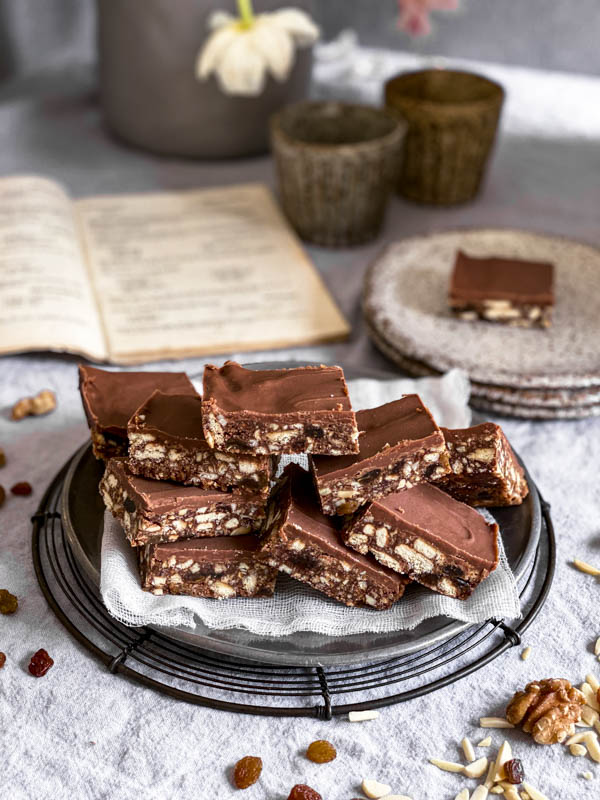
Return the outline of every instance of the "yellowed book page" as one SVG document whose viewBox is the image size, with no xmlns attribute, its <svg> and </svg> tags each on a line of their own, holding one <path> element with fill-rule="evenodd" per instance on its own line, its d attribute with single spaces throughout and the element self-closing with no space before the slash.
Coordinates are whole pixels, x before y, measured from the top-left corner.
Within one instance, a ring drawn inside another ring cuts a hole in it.
<svg viewBox="0 0 600 800">
<path fill-rule="evenodd" d="M 72 351 L 100 360 L 106 357 L 105 345 L 100 322 L 78 238 L 71 200 L 59 184 L 35 175 L 0 178 L 0 353 L 40 350 Z"/>
<path fill-rule="evenodd" d="M 350 328 L 278 208 L 268 188 L 258 183 L 225 188 L 82 199 L 75 204 L 92 280 L 106 331 L 110 359 L 118 363 L 137 363 L 154 359 L 261 349 L 331 341 L 347 337 Z"/>
</svg>

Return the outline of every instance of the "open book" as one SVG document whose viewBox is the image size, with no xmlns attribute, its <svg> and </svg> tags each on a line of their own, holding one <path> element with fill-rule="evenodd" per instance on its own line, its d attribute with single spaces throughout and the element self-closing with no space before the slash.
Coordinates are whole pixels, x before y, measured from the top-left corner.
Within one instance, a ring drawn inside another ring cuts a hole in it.
<svg viewBox="0 0 600 800">
<path fill-rule="evenodd" d="M 30 176 L 0 178 L 0 353 L 34 350 L 72 351 L 94 360 L 130 363 L 222 352 L 263 349 L 338 340 L 348 335 L 349 327 L 278 208 L 268 189 L 260 183 L 213 189 L 99 197 L 72 200 L 59 184 L 44 178 Z"/>
</svg>

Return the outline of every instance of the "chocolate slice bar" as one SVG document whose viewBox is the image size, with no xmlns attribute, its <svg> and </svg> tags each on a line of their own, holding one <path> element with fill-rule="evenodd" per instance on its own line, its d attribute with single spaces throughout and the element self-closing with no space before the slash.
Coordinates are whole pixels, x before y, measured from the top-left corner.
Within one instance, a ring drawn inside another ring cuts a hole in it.
<svg viewBox="0 0 600 800">
<path fill-rule="evenodd" d="M 479 318 L 487 321 L 525 327 L 548 327 L 551 322 L 552 308 L 554 304 L 553 279 L 553 265 L 549 263 L 500 258 L 474 258 L 458 250 L 451 280 L 449 296 L 449 304 L 454 313 L 462 319 L 471 320 Z"/>
<path fill-rule="evenodd" d="M 342 535 L 346 543 L 361 553 L 369 553 L 386 566 L 401 573 L 441 594 L 461 599 L 467 598 L 478 584 L 498 565 L 498 526 L 487 522 L 478 512 L 431 485 L 422 484 L 409 490 L 389 495 L 374 501 L 358 513 Z"/>
<path fill-rule="evenodd" d="M 265 514 L 265 497 L 259 494 L 253 495 L 206 490 L 195 487 L 187 487 L 163 481 L 155 481 L 133 475 L 128 469 L 126 459 L 115 459 L 109 461 L 100 484 L 100 492 L 107 508 L 115 517 L 121 520 L 125 533 L 132 546 L 139 546 L 149 543 L 170 542 L 186 538 L 242 535 L 258 531 L 263 523 Z"/>
<path fill-rule="evenodd" d="M 316 493 L 309 474 L 297 465 L 291 464 L 286 467 L 273 493 L 269 504 L 261 551 L 267 563 L 348 606 L 368 606 L 378 609 L 387 609 L 402 595 L 408 581 L 403 577 L 380 565 L 372 558 L 357 553 L 345 546 L 338 530 L 331 519 L 321 513 Z"/>
<path fill-rule="evenodd" d="M 452 429 L 442 428 L 449 454 L 451 471 L 434 482 L 436 486 L 450 494 L 456 499 L 473 506 L 504 506 L 521 504 L 529 491 L 524 472 L 499 425 L 488 422 L 465 429 Z"/>
<path fill-rule="evenodd" d="M 210 446 L 220 451 L 255 454 L 316 453 L 339 455 L 358 452 L 358 431 L 342 369 L 338 367 L 305 367 L 275 370 L 248 370 L 229 360 L 221 369 L 211 365 L 205 367 L 203 415 L 205 436 Z"/>
<path fill-rule="evenodd" d="M 311 458 L 311 470 L 318 490 L 322 511 L 330 515 L 351 513 L 369 501 L 387 494 L 410 488 L 422 481 L 440 477 L 449 471 L 448 458 L 443 435 L 429 411 L 415 393 L 376 408 L 357 412 L 356 416 L 359 429 L 359 455 L 334 458 L 318 455 Z"/>
<path fill-rule="evenodd" d="M 163 480 L 225 491 L 231 489 L 246 493 L 268 494 L 272 470 L 272 457 L 224 453 L 211 449 L 205 439 L 202 424 L 202 400 L 200 395 L 171 395 L 156 391 L 134 414 L 128 425 L 129 449 L 129 467 L 131 472 L 156 480 Z"/>
<path fill-rule="evenodd" d="M 221 599 L 237 597 L 268 597 L 273 595 L 278 571 L 270 567 L 257 557 L 259 545 L 257 537 L 250 535 L 176 541 L 172 543 L 149 544 L 140 549 L 140 570 L 143 589 L 157 595 L 174 594 Z"/>
<path fill-rule="evenodd" d="M 84 411 L 90 428 L 94 455 L 98 458 L 107 460 L 113 456 L 127 456 L 127 424 L 132 415 L 156 388 L 167 394 L 196 394 L 194 387 L 185 373 L 157 372 L 117 372 L 104 370 L 84 365 L 79 365 L 79 385 Z"/>
</svg>

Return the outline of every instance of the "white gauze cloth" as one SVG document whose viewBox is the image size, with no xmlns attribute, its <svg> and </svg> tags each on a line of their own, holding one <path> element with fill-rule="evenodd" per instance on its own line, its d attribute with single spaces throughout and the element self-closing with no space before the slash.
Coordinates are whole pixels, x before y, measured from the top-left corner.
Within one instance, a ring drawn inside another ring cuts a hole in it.
<svg viewBox="0 0 600 800">
<path fill-rule="evenodd" d="M 413 628 L 425 619 L 443 615 L 454 619 L 472 623 L 483 622 L 491 617 L 515 619 L 520 615 L 518 591 L 501 543 L 499 566 L 475 591 L 469 599 L 461 601 L 439 595 L 416 585 L 409 587 L 404 598 L 387 611 L 346 607 L 309 587 L 280 573 L 274 597 L 257 599 L 239 598 L 224 601 L 175 595 L 156 596 L 141 590 L 134 548 L 128 544 L 119 523 L 106 511 L 101 556 L 101 594 L 110 613 L 124 624 L 134 626 L 149 625 L 194 628 L 199 621 L 211 629 L 242 628 L 259 635 L 280 636 L 300 631 L 309 631 L 329 635 L 348 635 L 369 632 L 386 632 Z M 354 409 L 373 407 L 398 398 L 403 394 L 417 392 L 432 412 L 438 423 L 447 427 L 464 427 L 470 424 L 470 411 L 468 407 L 469 385 L 465 374 L 457 369 L 440 378 L 404 379 L 383 382 L 364 379 L 349 382 L 349 391 Z"/>
</svg>

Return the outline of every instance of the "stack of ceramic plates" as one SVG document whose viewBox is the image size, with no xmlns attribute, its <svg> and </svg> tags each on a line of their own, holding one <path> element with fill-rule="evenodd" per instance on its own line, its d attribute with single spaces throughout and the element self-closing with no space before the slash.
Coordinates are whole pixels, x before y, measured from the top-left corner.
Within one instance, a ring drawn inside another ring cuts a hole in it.
<svg viewBox="0 0 600 800">
<path fill-rule="evenodd" d="M 367 328 L 377 346 L 400 367 L 414 375 L 438 374 L 457 367 L 466 371 L 472 382 L 472 406 L 510 416 L 545 419 L 600 416 L 600 250 L 575 241 L 514 230 L 486 229 L 455 231 L 405 239 L 389 246 L 372 266 L 366 276 L 363 305 Z M 506 325 L 456 319 L 450 313 L 447 301 L 448 287 L 456 252 L 460 249 L 475 257 L 500 257 L 552 262 L 555 267 L 555 306 L 552 325 L 549 329 L 511 327 Z"/>
</svg>

